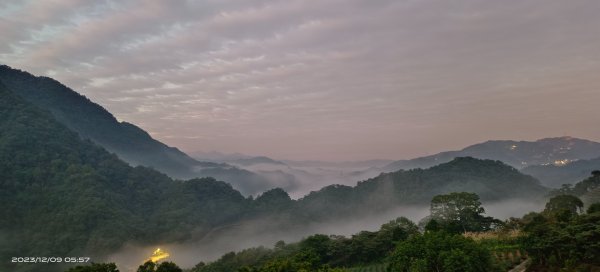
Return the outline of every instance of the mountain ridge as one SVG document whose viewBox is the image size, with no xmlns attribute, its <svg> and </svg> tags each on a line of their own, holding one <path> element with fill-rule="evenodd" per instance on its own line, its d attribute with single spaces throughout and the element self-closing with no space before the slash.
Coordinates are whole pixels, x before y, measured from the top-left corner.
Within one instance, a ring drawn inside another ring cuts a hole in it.
<svg viewBox="0 0 600 272">
<path fill-rule="evenodd" d="M 105 108 L 73 90 L 56 80 L 45 76 L 35 76 L 27 72 L 12 68 L 5 65 L 0 65 L 0 79 L 7 88 L 24 99 L 40 108 L 48 110 L 58 121 L 77 133 L 84 139 L 89 139 L 102 146 L 110 152 L 117 154 L 120 158 L 134 166 L 139 165 L 151 167 L 178 179 L 186 179 L 200 177 L 212 177 L 229 182 L 245 194 L 255 194 L 273 187 L 265 178 L 250 171 L 238 168 L 224 163 L 206 162 L 197 161 L 175 147 L 168 146 L 152 138 L 150 134 L 133 124 L 118 120 L 109 112 Z"/>
<path fill-rule="evenodd" d="M 65 256 L 71 254 L 101 256 L 115 250 L 125 242 L 132 240 L 148 243 L 189 239 L 195 233 L 208 233 L 214 226 L 224 225 L 243 216 L 250 200 L 244 197 L 229 184 L 209 178 L 181 181 L 173 180 L 164 174 L 152 169 L 140 166 L 132 167 L 90 140 L 82 140 L 77 134 L 55 119 L 52 114 L 26 101 L 6 88 L 0 81 L 0 183 L 0 234 L 0 256 Z M 54 265 L 42 264 L 35 265 L 0 262 L 0 271 L 56 271 L 61 268 Z"/>
<path fill-rule="evenodd" d="M 529 199 L 542 198 L 548 190 L 533 177 L 523 174 L 516 169 L 500 161 L 478 159 L 470 157 L 460 157 L 448 162 L 425 169 L 418 168 L 409 170 L 399 170 L 395 172 L 383 173 L 376 177 L 358 182 L 355 186 L 350 186 L 335 184 L 324 187 L 318 191 L 313 191 L 298 201 L 302 207 L 300 213 L 312 212 L 318 214 L 325 213 L 331 215 L 329 211 L 323 211 L 322 206 L 329 206 L 338 215 L 346 214 L 352 210 L 360 210 L 360 206 L 377 207 L 377 209 L 385 209 L 399 205 L 426 205 L 435 195 L 453 192 L 470 192 L 478 194 L 483 201 L 496 201 L 504 199 Z M 357 203 L 354 207 L 351 203 Z"/>
<path fill-rule="evenodd" d="M 574 184 L 588 177 L 592 171 L 600 169 L 600 157 L 587 160 L 577 160 L 564 165 L 555 165 L 551 164 L 547 165 L 534 165 L 523 168 L 521 172 L 535 177 L 541 181 L 547 186 L 557 188 L 564 184 Z"/>
<path fill-rule="evenodd" d="M 256 198 L 246 198 L 229 184 L 211 178 L 195 179 L 184 181 L 174 180 L 155 170 L 143 166 L 132 167 L 90 140 L 84 140 L 55 118 L 51 113 L 26 101 L 0 84 L 0 159 L 0 233 L 9 234 L 0 236 L 0 242 L 8 246 L 0 248 L 0 256 L 45 256 L 83 254 L 102 256 L 121 246 L 126 240 L 146 245 L 200 239 L 223 227 L 241 222 L 266 218 L 278 218 L 255 231 L 268 233 L 276 229 L 304 229 L 312 223 L 350 220 L 369 214 L 376 214 L 401 205 L 426 205 L 430 200 L 431 194 L 467 188 L 480 192 L 484 201 L 542 194 L 545 189 L 537 185 L 535 180 L 500 162 L 470 158 L 461 158 L 436 167 L 383 174 L 376 178 L 360 182 L 355 186 L 332 185 L 293 201 L 283 189 L 268 190 Z M 40 267 L 13 264 L 8 271 L 34 271 Z M 44 263 L 44 271 L 57 271 Z M 489 183 L 498 185 L 487 190 Z"/>
<path fill-rule="evenodd" d="M 433 155 L 420 157 L 412 159 L 396 161 L 383 167 L 381 171 L 388 172 L 403 169 L 420 168 L 429 167 L 441 163 L 449 161 L 456 157 L 463 157 L 467 156 L 484 159 L 500 160 L 516 168 L 520 169 L 530 165 L 550 164 L 563 162 L 567 163 L 574 160 L 583 159 L 592 159 L 600 156 L 600 143 L 588 140 L 566 136 L 560 137 L 545 138 L 534 141 L 490 140 L 480 143 L 468 146 L 460 150 L 441 152 Z"/>
</svg>

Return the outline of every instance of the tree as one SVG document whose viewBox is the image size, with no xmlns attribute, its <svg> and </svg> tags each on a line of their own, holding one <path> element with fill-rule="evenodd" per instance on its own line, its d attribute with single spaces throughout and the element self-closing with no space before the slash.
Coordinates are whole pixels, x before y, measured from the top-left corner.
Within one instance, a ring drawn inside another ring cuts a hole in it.
<svg viewBox="0 0 600 272">
<path fill-rule="evenodd" d="M 66 272 L 119 272 L 119 271 L 114 263 L 91 263 L 91 265 L 81 266 L 77 266 L 73 268 L 71 268 Z"/>
<path fill-rule="evenodd" d="M 492 262 L 491 253 L 481 245 L 470 239 L 459 235 L 442 232 L 428 232 L 422 235 L 417 235 L 412 237 L 406 241 L 399 243 L 396 249 L 390 258 L 390 264 L 389 271 L 393 272 L 426 271 L 451 272 L 457 271 L 472 272 L 494 271 Z"/>
<path fill-rule="evenodd" d="M 182 272 L 182 269 L 178 267 L 175 263 L 171 262 L 161 262 L 158 266 L 156 270 L 156 272 Z"/>
<path fill-rule="evenodd" d="M 600 202 L 596 202 L 598 203 L 594 203 L 588 207 L 587 212 L 588 214 L 595 213 L 599 213 L 600 211 Z"/>
<path fill-rule="evenodd" d="M 156 267 L 156 263 L 155 263 L 151 261 L 148 261 L 138 267 L 137 272 L 155 272 Z"/>
<path fill-rule="evenodd" d="M 477 194 L 464 192 L 456 192 L 444 195 L 437 195 L 432 199 L 430 209 L 430 220 L 436 220 L 442 229 L 452 232 L 482 231 L 490 229 L 494 223 L 500 224 L 500 222 L 490 217 L 484 217 L 485 209 L 482 207 Z"/>
<path fill-rule="evenodd" d="M 531 271 L 592 271 L 589 266 L 600 266 L 600 260 L 597 256 L 600 256 L 600 229 L 600 213 L 594 213 L 580 214 L 575 213 L 571 214 L 572 210 L 564 209 L 559 205 L 557 209 L 550 212 L 545 211 L 541 214 L 534 214 L 530 215 L 523 229 L 526 235 L 521 238 L 521 244 L 532 259 Z M 555 216 L 558 210 L 558 216 L 569 215 L 555 220 Z M 554 203 L 559 202 L 556 199 Z"/>
<path fill-rule="evenodd" d="M 552 198 L 547 202 L 545 207 L 544 212 L 548 216 L 563 220 L 570 216 L 578 214 L 583 209 L 583 203 L 580 199 L 575 196 L 571 195 L 559 195 Z"/>
<path fill-rule="evenodd" d="M 284 249 L 286 245 L 284 241 L 282 240 L 280 240 L 276 242 L 274 246 L 274 249 L 278 250 L 282 250 Z"/>
<path fill-rule="evenodd" d="M 427 231 L 429 232 L 434 231 L 438 231 L 440 230 L 440 226 L 436 219 L 431 219 L 429 220 L 428 220 L 424 228 L 426 232 Z"/>
</svg>

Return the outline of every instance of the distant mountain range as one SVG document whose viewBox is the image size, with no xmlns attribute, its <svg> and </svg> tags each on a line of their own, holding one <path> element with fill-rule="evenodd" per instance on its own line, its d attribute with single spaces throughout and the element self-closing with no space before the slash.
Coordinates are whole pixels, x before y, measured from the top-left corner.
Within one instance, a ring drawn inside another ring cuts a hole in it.
<svg viewBox="0 0 600 272">
<path fill-rule="evenodd" d="M 356 186 L 330 185 L 318 191 L 313 192 L 299 200 L 303 212 L 309 212 L 331 216 L 350 213 L 354 210 L 359 210 L 363 207 L 383 209 L 389 208 L 399 205 L 421 205 L 429 203 L 433 196 L 453 192 L 470 192 L 477 193 L 484 202 L 497 201 L 505 199 L 533 199 L 543 196 L 548 190 L 534 178 L 521 173 L 514 168 L 498 161 L 476 159 L 471 157 L 458 157 L 449 162 L 425 169 L 401 170 L 389 173 L 384 173 L 374 178 L 359 182 Z"/>
<path fill-rule="evenodd" d="M 227 154 L 214 151 L 209 152 L 195 152 L 191 153 L 193 157 L 199 160 L 210 161 L 220 163 L 226 163 L 258 174 L 269 179 L 272 184 L 281 184 L 277 187 L 283 187 L 292 197 L 297 198 L 301 197 L 312 191 L 320 189 L 324 186 L 332 184 L 355 185 L 357 181 L 366 179 L 377 176 L 381 173 L 380 167 L 385 166 L 393 161 L 391 160 L 342 161 L 338 162 L 309 160 L 278 160 L 264 156 L 252 156 L 239 153 Z"/>
<path fill-rule="evenodd" d="M 216 151 L 211 151 L 207 152 L 203 151 L 196 151 L 188 153 L 192 156 L 192 157 L 198 160 L 203 161 L 220 162 L 224 162 L 236 160 L 241 159 L 246 159 L 253 158 L 254 156 L 238 153 L 233 153 L 229 154 Z"/>
<path fill-rule="evenodd" d="M 504 140 L 490 141 L 469 146 L 461 150 L 442 152 L 434 155 L 405 160 L 392 161 L 386 160 L 376 160 L 339 162 L 276 160 L 266 157 L 255 157 L 238 154 L 222 161 L 233 164 L 251 171 L 281 171 L 293 176 L 301 186 L 312 189 L 316 189 L 306 185 L 306 180 L 324 180 L 333 183 L 352 185 L 357 181 L 377 176 L 381 173 L 420 168 L 427 168 L 451 161 L 458 157 L 471 157 L 483 159 L 499 160 L 539 179 L 545 187 L 558 187 L 563 184 L 573 184 L 589 176 L 591 171 L 600 169 L 600 143 L 592 141 L 570 137 L 544 138 L 536 141 L 512 141 Z M 318 183 L 321 187 L 327 184 Z"/>
<path fill-rule="evenodd" d="M 600 157 L 600 143 L 587 140 L 570 137 L 558 137 L 554 138 L 547 138 L 534 141 L 518 141 L 502 140 L 488 141 L 483 143 L 472 145 L 458 151 L 451 151 L 443 152 L 433 155 L 407 160 L 398 160 L 382 168 L 384 172 L 396 171 L 401 169 L 424 168 L 429 167 L 452 160 L 453 158 L 468 156 L 483 159 L 499 160 L 518 169 L 533 165 L 547 165 L 552 164 L 563 165 L 576 160 L 591 159 Z"/>
<path fill-rule="evenodd" d="M 17 95 L 41 109 L 49 111 L 59 122 L 76 132 L 84 139 L 89 139 L 116 154 L 122 159 L 132 165 L 141 165 L 154 168 L 174 178 L 185 179 L 200 177 L 212 177 L 228 182 L 245 194 L 255 194 L 277 186 L 285 186 L 285 184 L 273 184 L 266 178 L 247 170 L 241 169 L 228 164 L 200 161 L 190 157 L 176 148 L 168 146 L 152 138 L 147 132 L 132 124 L 125 122 L 120 122 L 104 108 L 53 79 L 46 77 L 37 77 L 30 74 L 4 65 L 0 65 L 0 79 L 7 88 Z"/>
<path fill-rule="evenodd" d="M 234 164 L 245 166 L 248 166 L 260 164 L 283 165 L 287 165 L 283 162 L 279 161 L 263 156 L 260 156 L 256 157 L 248 158 L 244 158 L 228 161 Z"/>
<path fill-rule="evenodd" d="M 539 179 L 544 186 L 555 187 L 565 183 L 572 184 L 588 176 L 592 170 L 600 169 L 600 143 L 592 141 L 570 137 L 544 138 L 536 141 L 516 141 L 502 140 L 490 141 L 469 146 L 461 150 L 443 152 L 433 155 L 407 160 L 399 160 L 378 169 L 382 172 L 391 172 L 403 169 L 426 168 L 450 161 L 455 158 L 468 156 L 483 159 L 499 160 Z"/>
<path fill-rule="evenodd" d="M 144 167 L 132 167 L 93 142 L 84 139 L 57 120 L 54 114 L 27 101 L 0 83 L 0 202 L 0 245 L 0 257 L 17 256 L 61 256 L 75 253 L 102 256 L 111 252 L 128 241 L 144 244 L 165 243 L 201 238 L 224 226 L 239 224 L 250 219 L 278 217 L 280 221 L 259 231 L 268 231 L 273 228 L 283 229 L 280 224 L 302 228 L 308 224 L 330 220 L 345 220 L 379 212 L 402 205 L 426 205 L 435 194 L 458 190 L 479 193 L 486 201 L 539 196 L 546 191 L 537 181 L 500 162 L 462 158 L 425 170 L 420 169 L 383 174 L 376 178 L 364 181 L 355 186 L 331 185 L 310 194 L 299 200 L 292 200 L 284 190 L 276 189 L 263 193 L 255 199 L 246 198 L 226 183 L 207 178 L 184 181 L 173 180 L 160 172 Z M 43 268 L 36 266 L 1 263 L 0 270 L 23 271 Z M 44 265 L 43 271 L 57 271 L 59 267 Z"/>
<path fill-rule="evenodd" d="M 380 167 L 395 162 L 392 160 L 377 159 L 358 161 L 330 161 L 308 160 L 289 160 L 285 159 L 281 160 L 274 159 L 266 156 L 253 156 L 240 153 L 230 153 L 230 154 L 213 151 L 207 152 L 197 151 L 190 153 L 191 156 L 202 161 L 220 162 L 231 163 L 240 162 L 239 164 L 249 165 L 265 163 L 266 164 L 277 164 L 281 165 L 283 164 L 295 167 L 313 167 L 348 168 L 357 168 Z"/>
<path fill-rule="evenodd" d="M 164 159 L 167 171 L 186 170 L 188 166 L 205 168 L 199 173 L 209 173 L 206 169 L 216 169 L 221 173 L 232 170 L 253 173 L 227 164 L 200 162 L 153 139 L 141 129 L 117 121 L 104 109 L 49 78 L 37 77 L 2 66 L 0 72 L 0 181 L 0 257 L 19 256 L 65 256 L 76 253 L 104 256 L 127 242 L 143 244 L 171 243 L 204 238 L 230 226 L 238 226 L 252 220 L 266 223 L 255 231 L 287 230 L 287 226 L 303 230 L 310 224 L 327 221 L 340 223 L 407 205 L 426 207 L 434 195 L 458 191 L 475 192 L 486 202 L 513 199 L 532 199 L 544 196 L 547 191 L 537 180 L 499 161 L 460 157 L 427 169 L 400 170 L 381 174 L 353 185 L 327 185 L 294 201 L 284 189 L 272 189 L 255 197 L 246 197 L 227 183 L 210 178 L 175 180 L 158 171 Z M 290 167 L 299 173 L 309 168 L 338 169 L 332 164 L 298 163 L 259 158 L 240 158 L 239 164 Z M 1 271 L 56 271 L 55 266 L 22 266 L 15 264 L 0 263 Z M 143 155 L 152 157 L 143 162 L 156 165 L 156 170 L 141 166 L 131 166 L 120 157 L 143 160 Z M 386 161 L 347 163 L 348 169 L 366 164 L 378 167 Z M 274 168 L 264 172 L 289 175 Z M 4 86 L 5 80 L 9 82 L 11 87 Z M 99 125 L 86 124 L 97 121 Z M 256 175 L 262 178 L 272 176 Z"/>
<path fill-rule="evenodd" d="M 563 184 L 574 184 L 588 177 L 593 170 L 600 170 L 600 158 L 585 160 L 579 160 L 563 165 L 556 165 L 552 164 L 544 165 L 535 165 L 526 167 L 520 170 L 524 173 L 531 175 L 542 181 L 545 186 L 558 188 Z"/>
</svg>

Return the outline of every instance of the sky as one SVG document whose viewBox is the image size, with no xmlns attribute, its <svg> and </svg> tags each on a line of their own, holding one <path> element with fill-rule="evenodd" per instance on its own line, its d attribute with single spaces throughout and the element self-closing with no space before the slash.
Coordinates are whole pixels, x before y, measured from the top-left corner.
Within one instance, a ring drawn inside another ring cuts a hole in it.
<svg viewBox="0 0 600 272">
<path fill-rule="evenodd" d="M 203 151 L 237 152 L 286 159 L 349 160 L 408 158 L 461 148 L 482 141 L 494 139 L 530 140 L 567 135 L 600 141 L 600 1 L 568 0 L 454 0 L 310 0 L 96 1 L 56 0 L 42 1 L 0 0 L 0 63 L 35 74 L 52 77 L 103 106 L 121 120 L 138 125 L 159 140 L 188 152 Z"/>
</svg>

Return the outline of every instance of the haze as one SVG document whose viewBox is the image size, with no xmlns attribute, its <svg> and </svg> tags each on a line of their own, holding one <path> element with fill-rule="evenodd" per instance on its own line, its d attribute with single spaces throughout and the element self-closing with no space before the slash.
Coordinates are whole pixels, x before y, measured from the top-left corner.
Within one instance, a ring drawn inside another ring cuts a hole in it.
<svg viewBox="0 0 600 272">
<path fill-rule="evenodd" d="M 408 158 L 462 147 L 489 139 L 531 140 L 552 136 L 568 135 L 600 141 L 596 106 L 600 100 L 600 16 L 600 2 L 591 0 L 429 1 L 286 0 L 282 1 L 217 0 L 197 1 L 96 1 L 57 0 L 53 1 L 3 1 L 0 5 L 0 63 L 57 79 L 105 107 L 119 119 L 135 124 L 150 132 L 157 139 L 186 151 L 211 150 L 257 154 L 290 159 L 354 160 L 375 158 L 390 159 Z"/>
</svg>

